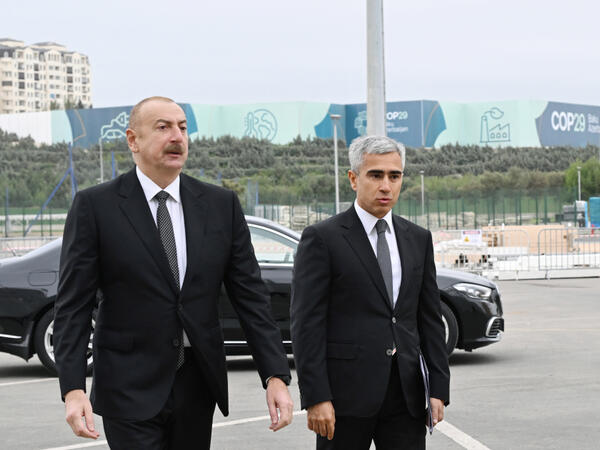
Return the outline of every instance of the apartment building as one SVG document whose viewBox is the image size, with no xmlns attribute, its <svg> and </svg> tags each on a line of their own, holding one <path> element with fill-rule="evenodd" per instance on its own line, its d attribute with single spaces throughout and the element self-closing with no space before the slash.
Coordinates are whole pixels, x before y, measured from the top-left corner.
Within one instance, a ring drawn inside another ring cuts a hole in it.
<svg viewBox="0 0 600 450">
<path fill-rule="evenodd" d="M 62 45 L 51 42 L 43 42 L 25 46 L 24 42 L 6 38 L 0 38 L 0 114 L 45 111 L 52 109 L 91 107 L 92 103 L 91 71 L 88 57 L 78 52 L 69 50 Z"/>
</svg>

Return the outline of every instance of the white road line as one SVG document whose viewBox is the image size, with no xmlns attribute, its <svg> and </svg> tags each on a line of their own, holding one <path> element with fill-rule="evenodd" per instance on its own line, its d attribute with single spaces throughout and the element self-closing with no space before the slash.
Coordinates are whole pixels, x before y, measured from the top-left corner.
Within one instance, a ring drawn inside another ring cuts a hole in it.
<svg viewBox="0 0 600 450">
<path fill-rule="evenodd" d="M 76 444 L 67 446 L 58 447 L 43 449 L 46 450 L 65 450 L 76 449 L 92 447 L 107 445 L 108 445 L 107 441 L 105 440 L 100 440 L 102 441 L 97 441 L 80 444 Z"/>
<path fill-rule="evenodd" d="M 467 450 L 491 450 L 490 448 L 463 432 L 446 421 L 444 421 L 435 426 L 437 430 Z M 213 423 L 213 428 L 217 428 L 267 420 L 271 419 L 269 415 L 261 416 L 222 422 Z M 85 448 L 108 445 L 106 440 L 97 441 L 60 447 L 47 448 L 43 450 L 68 450 Z M 305 415 L 307 411 L 295 411 L 293 416 Z"/>
<path fill-rule="evenodd" d="M 58 379 L 55 377 L 51 377 L 53 378 L 48 378 L 36 379 L 21 381 L 14 382 L 0 383 L 0 387 L 7 386 L 12 386 L 17 385 L 34 383 L 43 382 L 54 380 L 56 381 Z"/>
<path fill-rule="evenodd" d="M 260 416 L 243 419 L 222 422 L 218 422 L 213 424 L 213 428 L 217 428 L 248 423 L 260 421 L 265 420 L 270 420 L 269 414 L 264 416 Z M 42 449 L 45 450 L 67 450 L 85 448 L 106 445 L 108 441 L 104 440 L 86 443 L 70 445 L 68 446 L 57 447 Z M 294 411 L 293 415 L 296 416 L 301 415 L 305 415 L 307 411 Z"/>
<path fill-rule="evenodd" d="M 439 431 L 446 436 L 451 439 L 464 448 L 468 450 L 491 450 L 483 444 L 457 428 L 444 420 L 437 425 L 436 425 L 435 429 Z"/>
<path fill-rule="evenodd" d="M 264 416 L 255 417 L 222 422 L 218 422 L 213 424 L 213 428 L 216 428 L 228 426 L 248 423 L 260 421 L 265 420 L 270 420 L 269 414 Z M 301 415 L 305 415 L 307 411 L 294 411 L 293 415 L 296 416 Z"/>
</svg>

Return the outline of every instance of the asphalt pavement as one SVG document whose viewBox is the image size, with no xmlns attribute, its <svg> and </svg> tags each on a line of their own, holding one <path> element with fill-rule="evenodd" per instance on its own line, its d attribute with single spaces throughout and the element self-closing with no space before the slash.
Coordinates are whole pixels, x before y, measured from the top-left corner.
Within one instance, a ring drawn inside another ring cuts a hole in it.
<svg viewBox="0 0 600 450">
<path fill-rule="evenodd" d="M 600 413 L 597 403 L 600 399 L 600 305 L 600 278 L 575 279 L 509 281 L 499 282 L 505 313 L 506 331 L 501 342 L 469 353 L 457 350 L 451 357 L 451 404 L 446 411 L 446 423 L 428 439 L 428 449 L 575 449 L 600 449 Z M 95 419 L 101 433 L 100 442 L 85 441 L 72 435 L 64 420 L 64 409 L 60 400 L 57 380 L 49 376 L 35 356 L 28 363 L 12 355 L 0 354 L 0 449 L 40 449 L 109 448 L 103 441 L 100 416 Z M 276 433 L 269 431 L 265 396 L 252 360 L 244 356 L 229 359 L 230 416 L 224 417 L 217 411 L 214 421 L 212 449 L 261 450 L 314 448 L 314 435 L 306 429 L 306 417 L 299 410 L 292 425 Z M 295 376 L 290 388 L 298 410 L 299 401 Z"/>
</svg>

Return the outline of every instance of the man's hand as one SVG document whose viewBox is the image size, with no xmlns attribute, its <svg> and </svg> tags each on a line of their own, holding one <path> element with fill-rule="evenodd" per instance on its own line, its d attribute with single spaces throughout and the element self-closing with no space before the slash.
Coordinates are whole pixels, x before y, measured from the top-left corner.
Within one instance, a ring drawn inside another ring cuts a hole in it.
<svg viewBox="0 0 600 450">
<path fill-rule="evenodd" d="M 332 440 L 334 436 L 335 424 L 335 411 L 331 401 L 327 401 L 318 403 L 307 408 L 307 425 L 309 429 L 322 436 L 327 438 L 328 440 Z"/>
<path fill-rule="evenodd" d="M 94 439 L 99 438 L 99 433 L 95 430 L 93 416 L 92 406 L 85 393 L 82 389 L 77 389 L 68 392 L 65 397 L 66 420 L 76 436 Z"/>
<path fill-rule="evenodd" d="M 430 397 L 430 404 L 432 415 L 433 422 L 433 426 L 437 425 L 439 422 L 443 421 L 444 417 L 444 404 L 442 400 L 436 398 Z"/>
<path fill-rule="evenodd" d="M 273 431 L 276 431 L 290 424 L 292 420 L 293 412 L 293 402 L 286 385 L 280 378 L 272 377 L 268 380 L 266 392 L 267 405 L 271 419 L 271 424 L 269 428 Z"/>
</svg>

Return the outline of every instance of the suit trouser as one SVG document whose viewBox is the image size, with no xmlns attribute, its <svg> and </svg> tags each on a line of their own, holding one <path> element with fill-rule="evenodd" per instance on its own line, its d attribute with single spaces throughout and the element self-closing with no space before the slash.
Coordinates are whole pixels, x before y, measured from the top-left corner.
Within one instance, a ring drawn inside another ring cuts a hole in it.
<svg viewBox="0 0 600 450">
<path fill-rule="evenodd" d="M 424 409 L 422 417 L 416 418 L 409 413 L 401 387 L 401 383 L 396 358 L 394 358 L 388 386 L 383 404 L 378 414 L 372 417 L 336 417 L 334 437 L 330 442 L 317 434 L 317 450 L 369 450 L 373 440 L 378 450 L 424 450 L 426 431 L 425 421 L 426 417 Z"/>
<path fill-rule="evenodd" d="M 205 382 L 204 377 L 191 349 L 185 348 L 185 361 L 181 368 L 177 371 L 172 389 L 165 405 L 155 417 L 142 421 L 132 421 L 103 418 L 104 429 L 109 446 L 113 450 L 135 450 L 198 449 L 202 450 L 210 448 L 213 415 L 216 403 Z"/>
</svg>

